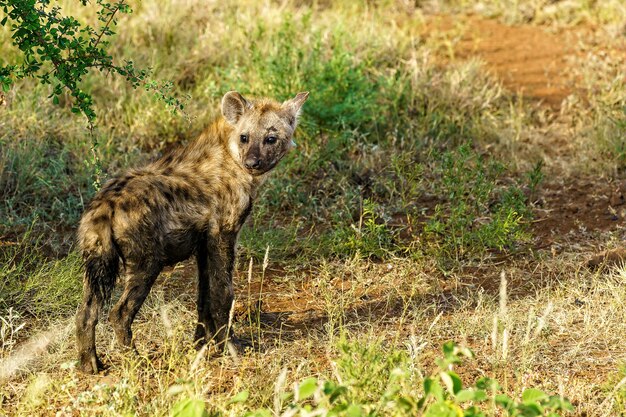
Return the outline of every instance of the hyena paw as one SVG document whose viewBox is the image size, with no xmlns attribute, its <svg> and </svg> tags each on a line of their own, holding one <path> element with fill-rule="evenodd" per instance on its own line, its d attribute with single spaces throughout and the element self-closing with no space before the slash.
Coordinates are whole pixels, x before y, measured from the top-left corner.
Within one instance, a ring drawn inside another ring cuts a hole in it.
<svg viewBox="0 0 626 417">
<path fill-rule="evenodd" d="M 206 330 L 204 326 L 200 324 L 198 324 L 195 331 L 193 338 L 194 344 L 196 350 L 200 350 L 203 347 L 208 343 L 208 339 Z"/>
<path fill-rule="evenodd" d="M 252 341 L 246 338 L 242 338 L 234 336 L 231 336 L 227 343 L 228 349 L 234 349 L 237 354 L 244 354 L 250 351 L 254 348 Z"/>
<path fill-rule="evenodd" d="M 99 370 L 103 369 L 104 367 L 102 363 L 97 356 L 95 352 L 86 352 L 81 354 L 79 358 L 78 369 L 82 372 L 86 374 L 97 374 Z"/>
<path fill-rule="evenodd" d="M 127 348 L 134 349 L 132 334 L 131 330 L 128 328 L 114 326 L 114 330 L 118 344 L 122 347 Z"/>
</svg>

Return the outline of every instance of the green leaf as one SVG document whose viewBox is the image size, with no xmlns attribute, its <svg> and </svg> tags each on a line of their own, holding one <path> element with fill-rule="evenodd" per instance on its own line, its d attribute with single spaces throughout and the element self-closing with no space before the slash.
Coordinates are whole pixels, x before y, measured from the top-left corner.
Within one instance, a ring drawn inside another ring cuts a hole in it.
<svg viewBox="0 0 626 417">
<path fill-rule="evenodd" d="M 57 105 L 59 104 L 59 100 L 58 96 L 55 95 L 53 98 L 53 104 Z"/>
<path fill-rule="evenodd" d="M 480 389 L 487 390 L 498 390 L 501 388 L 500 387 L 497 381 L 493 379 L 486 377 L 482 377 L 476 382 L 475 386 Z"/>
<path fill-rule="evenodd" d="M 485 391 L 470 389 L 465 389 L 459 391 L 456 395 L 456 400 L 460 403 L 470 401 L 483 401 L 486 397 Z"/>
<path fill-rule="evenodd" d="M 554 395 L 556 396 L 550 396 L 549 401 L 545 405 L 555 410 L 559 410 L 574 411 L 574 407 L 572 405 L 569 401 L 569 400 L 563 397 Z"/>
<path fill-rule="evenodd" d="M 526 404 L 534 403 L 540 401 L 548 399 L 548 395 L 542 391 L 538 389 L 532 388 L 527 388 L 522 394 L 522 401 Z"/>
<path fill-rule="evenodd" d="M 459 376 L 455 372 L 451 371 L 444 371 L 439 373 L 442 380 L 449 392 L 453 394 L 457 394 L 462 388 L 462 382 Z"/>
<path fill-rule="evenodd" d="M 469 401 L 473 401 L 475 398 L 475 391 L 470 389 L 465 389 L 467 390 L 462 390 L 456 394 L 456 400 L 460 403 Z"/>
<path fill-rule="evenodd" d="M 536 403 L 532 403 L 528 404 L 523 404 L 519 405 L 517 409 L 520 413 L 521 416 L 528 417 L 535 417 L 542 416 L 543 414 L 543 407 Z"/>
<path fill-rule="evenodd" d="M 463 417 L 486 417 L 484 413 L 479 409 L 474 406 L 473 406 L 463 411 L 464 412 Z"/>
<path fill-rule="evenodd" d="M 244 390 L 232 397 L 228 403 L 230 404 L 237 403 L 241 403 L 245 402 L 248 398 L 249 396 L 249 392 L 248 390 Z"/>
<path fill-rule="evenodd" d="M 446 402 L 441 401 L 433 404 L 428 408 L 424 414 L 424 417 L 463 417 L 463 412 L 457 405 Z"/>
<path fill-rule="evenodd" d="M 497 404 L 501 407 L 510 412 L 512 411 L 515 405 L 514 401 L 511 398 L 504 394 L 497 394 L 494 399 L 496 404 Z"/>
<path fill-rule="evenodd" d="M 449 342 L 444 343 L 442 348 L 443 350 L 444 355 L 447 357 L 453 355 L 456 347 L 457 346 L 455 342 L 451 341 L 447 341 Z"/>
<path fill-rule="evenodd" d="M 480 389 L 475 391 L 475 396 L 474 401 L 479 402 L 481 402 L 487 400 L 488 397 L 486 392 L 484 390 L 480 390 Z"/>
<path fill-rule="evenodd" d="M 360 405 L 355 404 L 351 404 L 347 409 L 346 412 L 346 416 L 349 417 L 361 417 L 365 415 Z"/>
<path fill-rule="evenodd" d="M 177 402 L 172 409 L 171 417 L 209 417 L 207 412 L 203 401 L 198 399 L 192 399 L 188 398 Z"/>
<path fill-rule="evenodd" d="M 7 22 L 8 16 L 5 16 L 0 23 L 0 25 L 5 26 L 6 22 Z"/>
<path fill-rule="evenodd" d="M 312 377 L 304 380 L 299 384 L 298 389 L 298 399 L 303 400 L 313 395 L 317 389 L 318 382 L 316 378 Z"/>
<path fill-rule="evenodd" d="M 347 392 L 347 387 L 341 386 L 327 380 L 324 384 L 323 390 L 324 394 L 328 397 L 328 400 L 331 404 L 341 398 L 341 396 Z"/>
<path fill-rule="evenodd" d="M 443 401 L 444 397 L 442 388 L 438 381 L 431 378 L 426 378 L 424 381 L 424 391 L 427 396 L 432 396 L 439 401 Z"/>
</svg>

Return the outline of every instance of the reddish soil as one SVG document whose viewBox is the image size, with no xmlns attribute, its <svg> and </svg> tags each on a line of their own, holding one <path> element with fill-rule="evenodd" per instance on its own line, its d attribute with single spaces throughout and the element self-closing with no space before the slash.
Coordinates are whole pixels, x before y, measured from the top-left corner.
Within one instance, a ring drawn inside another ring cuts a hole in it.
<svg viewBox="0 0 626 417">
<path fill-rule="evenodd" d="M 568 70 L 571 60 L 567 59 L 577 54 L 574 40 L 578 33 L 570 32 L 552 33 L 534 26 L 506 26 L 496 21 L 473 17 L 467 20 L 468 28 L 465 35 L 456 48 L 459 57 L 464 58 L 476 56 L 484 60 L 489 68 L 502 80 L 504 86 L 529 98 L 540 101 L 554 108 L 560 107 L 562 101 L 571 93 L 572 87 L 571 75 Z"/>
<path fill-rule="evenodd" d="M 544 185 L 539 201 L 540 207 L 535 211 L 536 217 L 532 229 L 534 234 L 543 245 L 547 247 L 556 241 L 561 241 L 569 236 L 575 238 L 579 235 L 595 233 L 613 230 L 623 227 L 626 216 L 626 210 L 623 199 L 622 186 L 597 179 L 569 179 L 565 181 L 555 181 Z"/>
<path fill-rule="evenodd" d="M 595 47 L 593 40 L 595 29 L 590 27 L 580 27 L 556 30 L 530 25 L 509 26 L 495 20 L 474 16 L 456 16 L 442 15 L 428 18 L 424 33 L 425 38 L 435 33 L 448 33 L 454 40 L 453 53 L 455 59 L 479 58 L 485 62 L 488 69 L 500 78 L 506 88 L 529 99 L 546 105 L 554 109 L 559 109 L 563 100 L 574 91 L 581 91 L 573 70 L 576 64 L 576 58 L 582 58 L 585 51 Z M 610 48 L 602 48 L 602 54 L 617 54 L 626 57 L 626 41 L 619 45 L 614 45 Z"/>
</svg>

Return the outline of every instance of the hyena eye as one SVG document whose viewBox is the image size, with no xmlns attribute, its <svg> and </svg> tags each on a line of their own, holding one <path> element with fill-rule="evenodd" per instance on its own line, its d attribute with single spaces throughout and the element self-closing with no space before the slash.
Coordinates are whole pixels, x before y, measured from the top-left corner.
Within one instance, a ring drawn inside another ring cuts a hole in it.
<svg viewBox="0 0 626 417">
<path fill-rule="evenodd" d="M 240 138 L 241 143 L 248 143 L 248 136 L 246 135 L 241 135 Z"/>
<path fill-rule="evenodd" d="M 276 137 L 272 136 L 265 138 L 265 142 L 269 144 L 272 144 L 276 143 L 277 139 Z"/>
</svg>

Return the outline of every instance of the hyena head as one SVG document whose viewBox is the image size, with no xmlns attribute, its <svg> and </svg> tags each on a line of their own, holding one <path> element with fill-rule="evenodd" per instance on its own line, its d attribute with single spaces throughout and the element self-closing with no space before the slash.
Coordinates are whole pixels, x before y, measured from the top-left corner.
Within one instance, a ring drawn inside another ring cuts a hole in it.
<svg viewBox="0 0 626 417">
<path fill-rule="evenodd" d="M 309 92 L 299 93 L 293 98 L 281 104 L 275 101 L 267 99 L 255 100 L 246 100 L 239 92 L 230 91 L 222 98 L 222 113 L 226 122 L 233 127 L 232 132 L 228 138 L 228 147 L 233 157 L 246 170 L 253 175 L 260 175 L 270 171 L 295 144 L 292 139 L 297 123 L 300 110 L 308 96 Z"/>
</svg>

